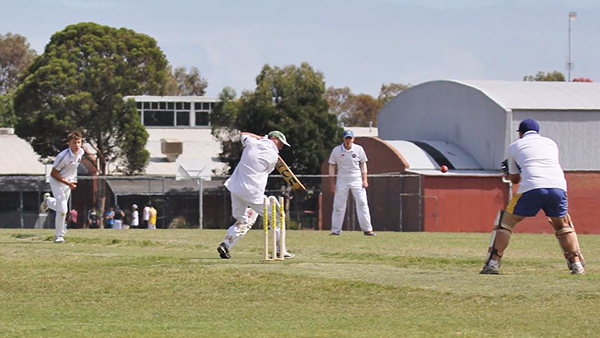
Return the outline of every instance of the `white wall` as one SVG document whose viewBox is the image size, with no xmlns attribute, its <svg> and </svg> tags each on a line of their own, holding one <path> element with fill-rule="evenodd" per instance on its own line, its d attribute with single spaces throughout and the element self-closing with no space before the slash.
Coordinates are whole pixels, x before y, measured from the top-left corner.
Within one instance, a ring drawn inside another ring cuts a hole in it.
<svg viewBox="0 0 600 338">
<path fill-rule="evenodd" d="M 564 170 L 600 170 L 600 139 L 599 135 L 600 127 L 600 111 L 519 111 L 515 110 L 513 113 L 513 118 L 511 130 L 516 131 L 521 120 L 528 118 L 532 118 L 539 122 L 541 135 L 552 139 L 558 144 L 560 155 L 560 163 Z M 513 135 L 513 141 L 519 137 L 517 131 Z"/>
</svg>

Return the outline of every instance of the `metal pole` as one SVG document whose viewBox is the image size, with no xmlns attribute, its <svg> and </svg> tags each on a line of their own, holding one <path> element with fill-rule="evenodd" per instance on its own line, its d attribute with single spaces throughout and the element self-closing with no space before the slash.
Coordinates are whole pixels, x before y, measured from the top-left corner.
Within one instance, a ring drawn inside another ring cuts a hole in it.
<svg viewBox="0 0 600 338">
<path fill-rule="evenodd" d="M 571 59 L 571 18 L 569 15 L 568 26 L 568 82 L 572 81 L 571 80 L 571 70 L 572 66 Z"/>
<path fill-rule="evenodd" d="M 569 12 L 568 25 L 568 60 L 567 64 L 568 72 L 568 82 L 572 81 L 571 80 L 571 71 L 573 68 L 573 63 L 571 57 L 571 21 L 575 20 L 577 17 L 577 13 L 575 12 Z"/>
<path fill-rule="evenodd" d="M 20 224 L 21 228 L 24 228 L 23 210 L 23 193 L 21 190 L 19 193 L 20 201 L 19 210 L 20 220 Z"/>
<path fill-rule="evenodd" d="M 203 229 L 203 180 L 201 177 L 198 182 L 199 186 L 199 229 Z"/>
</svg>

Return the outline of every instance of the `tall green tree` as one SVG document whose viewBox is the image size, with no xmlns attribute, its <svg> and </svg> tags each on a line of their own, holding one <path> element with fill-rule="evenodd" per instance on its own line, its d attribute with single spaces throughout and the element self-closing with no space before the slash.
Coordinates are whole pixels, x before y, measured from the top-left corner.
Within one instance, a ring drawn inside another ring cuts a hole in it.
<svg viewBox="0 0 600 338">
<path fill-rule="evenodd" d="M 324 96 L 329 106 L 329 113 L 335 115 L 340 124 L 344 126 L 365 127 L 372 125 L 376 126 L 377 122 L 377 115 L 382 105 L 380 101 L 367 94 L 353 94 L 349 87 L 338 88 L 330 87 L 325 92 Z"/>
<path fill-rule="evenodd" d="M 377 115 L 382 106 L 380 101 L 367 94 L 359 94 L 352 97 L 350 101 L 350 110 L 352 113 L 344 121 L 344 125 L 349 126 L 355 126 L 366 127 L 372 125 L 377 127 Z"/>
<path fill-rule="evenodd" d="M 17 120 L 17 118 L 13 108 L 13 99 L 11 94 L 0 94 L 0 127 L 13 127 Z"/>
<path fill-rule="evenodd" d="M 303 63 L 299 66 L 292 65 L 281 68 L 265 65 L 257 77 L 255 90 L 244 92 L 238 100 L 234 99 L 235 93 L 227 88 L 221 93 L 221 102 L 214 111 L 211 118 L 213 135 L 220 139 L 223 145 L 222 159 L 228 163 L 232 172 L 241 155 L 241 145 L 239 141 L 239 131 L 249 131 L 263 136 L 273 130 L 280 130 L 286 135 L 292 147 L 283 149 L 281 155 L 297 174 L 319 174 L 321 165 L 335 145 L 339 143 L 343 131 L 337 124 L 336 117 L 328 112 L 328 105 L 324 98 L 325 87 L 323 73 L 314 70 L 308 63 Z"/>
<path fill-rule="evenodd" d="M 558 71 L 548 72 L 539 71 L 535 76 L 531 76 L 531 75 L 524 76 L 523 81 L 554 81 L 565 82 L 565 75 Z"/>
<path fill-rule="evenodd" d="M 14 91 L 26 72 L 27 67 L 29 67 L 36 56 L 35 50 L 31 49 L 27 39 L 21 35 L 8 32 L 6 35 L 0 34 L 0 127 L 13 127 L 16 122 L 16 115 L 13 108 L 13 95 Z"/>
<path fill-rule="evenodd" d="M 189 71 L 184 67 L 178 67 L 173 70 L 169 65 L 167 76 L 167 95 L 184 96 L 201 96 L 205 95 L 208 84 L 207 80 L 201 76 L 200 72 L 197 67 L 191 67 Z"/>
<path fill-rule="evenodd" d="M 141 123 L 133 100 L 124 100 L 125 95 L 162 95 L 165 91 L 167 67 L 166 58 L 153 38 L 125 28 L 118 29 L 93 23 L 80 23 L 69 26 L 53 35 L 44 52 L 29 68 L 29 74 L 15 94 L 14 107 L 19 114 L 16 129 L 17 134 L 28 141 L 42 158 L 54 156 L 65 147 L 64 138 L 67 132 L 74 129 L 81 130 L 85 138 L 97 151 L 100 164 L 99 172 L 107 174 L 108 164 L 127 174 L 142 173 L 149 160 L 149 154 L 145 149 L 148 134 Z"/>
<path fill-rule="evenodd" d="M 37 53 L 31 48 L 26 38 L 18 34 L 13 34 L 9 32 L 6 35 L 0 34 L 0 95 L 6 94 L 13 91 L 19 83 L 24 72 L 32 63 Z"/>
<path fill-rule="evenodd" d="M 410 87 L 410 84 L 394 83 L 390 83 L 388 84 L 383 84 L 380 89 L 380 93 L 379 94 L 378 99 L 381 103 L 382 107 L 390 101 L 402 91 Z"/>
</svg>

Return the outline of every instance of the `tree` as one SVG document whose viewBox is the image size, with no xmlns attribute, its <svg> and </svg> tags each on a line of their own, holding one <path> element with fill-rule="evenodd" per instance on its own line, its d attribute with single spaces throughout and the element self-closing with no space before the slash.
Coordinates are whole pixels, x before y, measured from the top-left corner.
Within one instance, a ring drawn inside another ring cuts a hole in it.
<svg viewBox="0 0 600 338">
<path fill-rule="evenodd" d="M 410 87 L 410 85 L 399 83 L 391 83 L 387 84 L 382 84 L 378 98 L 381 103 L 382 107 L 390 101 L 402 91 Z"/>
<path fill-rule="evenodd" d="M 366 127 L 371 125 L 376 126 L 377 124 L 377 115 L 382 106 L 380 101 L 367 94 L 359 94 L 351 97 L 350 103 L 351 105 L 350 109 L 352 113 L 344 121 L 344 125 L 351 126 L 359 126 Z"/>
<path fill-rule="evenodd" d="M 340 88 L 329 87 L 324 96 L 328 103 L 329 107 L 329 113 L 335 115 L 340 123 L 345 126 L 361 126 L 363 127 L 370 126 L 370 122 L 376 125 L 377 114 L 382 105 L 379 100 L 375 99 L 367 94 L 354 95 L 348 87 Z"/>
<path fill-rule="evenodd" d="M 249 131 L 263 136 L 273 130 L 280 130 L 286 135 L 292 147 L 283 149 L 281 155 L 296 174 L 313 174 L 320 173 L 321 165 L 334 146 L 340 142 L 343 130 L 337 124 L 335 116 L 328 113 L 327 103 L 324 98 L 325 87 L 323 74 L 314 70 L 308 63 L 303 63 L 298 67 L 292 65 L 282 68 L 265 65 L 257 77 L 255 90 L 242 93 L 241 97 L 236 101 L 234 92 L 226 88 L 221 94 L 221 103 L 217 105 L 211 117 L 212 132 L 223 144 L 222 160 L 228 163 L 232 172 L 241 155 L 241 146 L 239 142 L 239 131 Z"/>
<path fill-rule="evenodd" d="M 354 95 L 349 87 L 338 88 L 330 87 L 325 91 L 324 97 L 328 104 L 329 108 L 329 113 L 335 115 L 337 119 L 341 123 L 351 114 L 350 107 L 351 107 L 350 100 Z"/>
<path fill-rule="evenodd" d="M 113 162 L 118 170 L 127 174 L 142 173 L 149 160 L 149 153 L 144 148 L 149 134 L 141 123 L 133 100 L 124 100 L 125 95 L 159 95 L 164 94 L 167 62 L 164 55 L 153 38 L 124 28 L 118 29 L 93 23 L 81 23 L 69 26 L 53 35 L 44 52 L 29 68 L 29 74 L 15 93 L 14 107 L 19 113 L 15 133 L 28 141 L 42 158 L 54 156 L 65 147 L 64 138 L 68 131 L 76 129 L 83 132 L 85 140 L 97 150 L 100 163 L 99 170 L 103 175 L 107 174 L 108 164 Z"/>
<path fill-rule="evenodd" d="M 0 95 L 6 94 L 13 91 L 20 82 L 22 74 L 31 64 L 36 56 L 35 50 L 31 49 L 29 44 L 26 38 L 18 34 L 13 34 L 9 32 L 5 35 L 0 34 Z"/>
<path fill-rule="evenodd" d="M 524 76 L 523 81 L 556 81 L 565 82 L 565 75 L 558 71 L 551 72 L 547 72 L 539 71 L 535 76 L 527 75 L 529 76 Z"/>
<path fill-rule="evenodd" d="M 11 94 L 0 94 L 0 127 L 12 127 L 15 125 L 17 118 L 13 108 L 13 100 Z"/>
<path fill-rule="evenodd" d="M 185 67 L 178 67 L 173 70 L 169 65 L 167 78 L 167 95 L 184 96 L 204 96 L 209 82 L 204 78 L 201 77 L 200 71 L 196 67 L 192 67 L 188 73 Z"/>
</svg>

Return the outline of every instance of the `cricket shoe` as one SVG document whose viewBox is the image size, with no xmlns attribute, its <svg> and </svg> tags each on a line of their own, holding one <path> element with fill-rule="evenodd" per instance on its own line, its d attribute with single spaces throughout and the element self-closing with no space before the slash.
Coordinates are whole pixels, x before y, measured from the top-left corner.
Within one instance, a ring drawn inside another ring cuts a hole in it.
<svg viewBox="0 0 600 338">
<path fill-rule="evenodd" d="M 295 256 L 295 254 L 291 253 L 286 251 L 283 256 L 285 260 L 286 259 L 293 259 Z M 278 251 L 276 257 L 280 257 L 280 253 Z"/>
<path fill-rule="evenodd" d="M 580 262 L 574 262 L 576 263 L 572 263 L 571 274 L 576 275 L 581 275 L 585 273 L 585 272 L 584 268 Z"/>
<path fill-rule="evenodd" d="M 499 270 L 498 266 L 492 265 L 485 265 L 481 271 L 480 274 L 497 275 L 499 275 Z"/>
<path fill-rule="evenodd" d="M 51 196 L 50 195 L 49 193 L 44 193 L 43 196 L 43 200 L 40 206 L 40 212 L 43 213 L 48 211 L 47 198 Z"/>
<path fill-rule="evenodd" d="M 219 253 L 221 258 L 224 259 L 230 259 L 231 257 L 229 253 L 229 249 L 226 243 L 222 242 L 217 249 L 218 253 Z"/>
<path fill-rule="evenodd" d="M 365 233 L 364 231 L 364 236 L 377 236 L 377 234 L 372 231 L 366 231 Z"/>
<path fill-rule="evenodd" d="M 54 243 L 64 243 L 65 241 L 63 237 L 61 236 L 57 236 L 56 238 L 55 236 Z"/>
<path fill-rule="evenodd" d="M 329 235 L 332 236 L 340 236 L 340 233 L 331 232 Z"/>
</svg>

